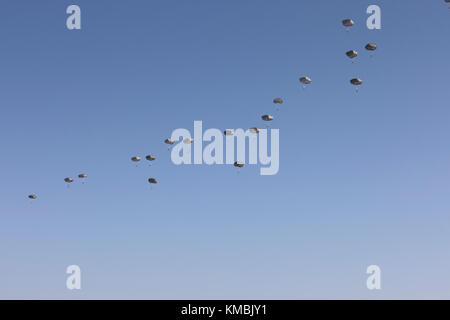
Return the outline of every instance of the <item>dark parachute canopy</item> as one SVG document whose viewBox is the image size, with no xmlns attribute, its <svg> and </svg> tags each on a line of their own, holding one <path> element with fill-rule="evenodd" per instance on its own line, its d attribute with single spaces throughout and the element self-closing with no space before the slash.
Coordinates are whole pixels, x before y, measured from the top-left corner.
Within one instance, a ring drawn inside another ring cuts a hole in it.
<svg viewBox="0 0 450 320">
<path fill-rule="evenodd" d="M 228 129 L 224 131 L 224 135 L 226 136 L 230 136 L 234 135 L 234 134 L 233 130 Z"/>
<path fill-rule="evenodd" d="M 368 43 L 365 47 L 366 50 L 371 51 L 375 51 L 377 48 L 377 44 L 373 43 Z"/>
<path fill-rule="evenodd" d="M 234 161 L 234 166 L 240 168 L 244 167 L 244 163 L 240 161 L 236 161 L 235 163 Z"/>
<path fill-rule="evenodd" d="M 264 115 L 260 118 L 262 118 L 262 120 L 266 121 L 270 121 L 274 120 L 274 117 L 270 115 Z"/>
<path fill-rule="evenodd" d="M 35 194 L 32 194 L 28 195 L 29 200 L 30 199 L 34 199 L 32 200 L 37 199 L 37 196 Z"/>
<path fill-rule="evenodd" d="M 353 85 L 361 85 L 363 81 L 359 78 L 354 78 L 350 80 L 350 83 Z"/>
<path fill-rule="evenodd" d="M 276 104 L 282 104 L 284 102 L 282 98 L 275 98 L 274 100 L 273 98 L 273 103 Z"/>
<path fill-rule="evenodd" d="M 252 133 L 259 133 L 260 130 L 256 127 L 253 127 L 248 130 Z"/>
<path fill-rule="evenodd" d="M 343 26 L 348 27 L 350 27 L 354 25 L 354 21 L 351 19 L 346 19 L 342 20 L 342 22 Z"/>
<path fill-rule="evenodd" d="M 63 180 L 67 183 L 72 183 L 74 180 L 72 178 L 68 177 L 67 177 Z"/>
<path fill-rule="evenodd" d="M 151 155 L 147 155 L 146 158 L 146 160 L 151 161 L 153 161 L 157 158 L 155 156 Z"/>
<path fill-rule="evenodd" d="M 83 179 L 87 178 L 87 174 L 80 174 L 79 173 L 78 178 Z"/>
<path fill-rule="evenodd" d="M 346 54 L 350 59 L 352 59 L 356 57 L 357 57 L 358 54 L 357 51 L 353 50 L 349 50 L 351 51 L 347 51 Z"/>
<path fill-rule="evenodd" d="M 174 144 L 174 140 L 173 140 L 169 138 L 166 138 L 164 142 L 169 145 L 173 145 Z"/>
<path fill-rule="evenodd" d="M 131 161 L 135 162 L 139 162 L 141 159 L 141 157 L 139 156 L 135 156 L 131 158 Z"/>
<path fill-rule="evenodd" d="M 148 181 L 150 184 L 156 184 L 159 182 L 154 178 L 149 178 Z"/>
<path fill-rule="evenodd" d="M 307 77 L 308 76 L 304 76 L 300 78 L 299 77 L 299 81 L 303 84 L 306 85 L 311 83 L 312 82 L 311 78 Z"/>
</svg>

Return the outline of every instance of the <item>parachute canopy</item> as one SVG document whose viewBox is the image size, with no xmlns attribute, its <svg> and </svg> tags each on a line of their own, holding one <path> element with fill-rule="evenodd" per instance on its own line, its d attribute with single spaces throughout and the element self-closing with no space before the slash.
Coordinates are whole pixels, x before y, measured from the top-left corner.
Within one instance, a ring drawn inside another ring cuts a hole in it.
<svg viewBox="0 0 450 320">
<path fill-rule="evenodd" d="M 252 133 L 259 133 L 260 130 L 256 127 L 253 127 L 248 130 Z"/>
<path fill-rule="evenodd" d="M 298 80 L 302 83 L 305 84 L 310 84 L 312 82 L 311 78 L 310 78 L 306 76 L 302 77 Z"/>
<path fill-rule="evenodd" d="M 152 184 L 156 184 L 159 182 L 154 178 L 150 178 L 149 177 L 148 182 Z"/>
<path fill-rule="evenodd" d="M 373 51 L 377 49 L 377 44 L 373 43 L 368 43 L 365 47 L 366 50 Z"/>
<path fill-rule="evenodd" d="M 262 118 L 262 120 L 266 121 L 270 121 L 274 120 L 274 117 L 270 115 L 264 115 L 260 118 Z"/>
<path fill-rule="evenodd" d="M 357 78 L 354 78 L 350 80 L 350 83 L 353 85 L 361 85 L 363 81 L 361 79 Z"/>
<path fill-rule="evenodd" d="M 29 197 L 27 198 L 32 199 L 37 199 L 37 196 L 35 194 L 31 194 L 27 196 Z"/>
<path fill-rule="evenodd" d="M 244 167 L 244 163 L 240 161 L 236 161 L 235 163 L 234 161 L 234 166 L 237 167 L 241 168 Z"/>
<path fill-rule="evenodd" d="M 78 178 L 82 179 L 87 178 L 87 174 L 80 174 L 79 173 Z"/>
<path fill-rule="evenodd" d="M 141 159 L 141 157 L 137 156 L 135 156 L 130 159 L 134 162 L 139 162 Z"/>
<path fill-rule="evenodd" d="M 173 140 L 169 138 L 167 139 L 165 139 L 164 143 L 165 141 L 165 143 L 170 145 L 174 144 L 174 140 Z"/>
<path fill-rule="evenodd" d="M 68 177 L 63 180 L 67 183 L 72 183 L 73 181 L 73 179 L 69 177 Z"/>
<path fill-rule="evenodd" d="M 354 21 L 351 19 L 344 19 L 342 22 L 342 24 L 346 27 L 350 27 L 354 25 Z"/>
<path fill-rule="evenodd" d="M 146 160 L 151 161 L 155 160 L 157 158 L 155 156 L 151 155 L 147 155 L 146 158 Z"/>
<path fill-rule="evenodd" d="M 186 138 L 182 141 L 186 144 L 190 144 L 194 142 L 194 139 L 192 138 Z"/>
<path fill-rule="evenodd" d="M 224 135 L 229 136 L 233 135 L 234 134 L 233 130 L 228 129 L 224 131 Z"/>
<path fill-rule="evenodd" d="M 353 59 L 354 58 L 358 55 L 357 51 L 353 50 L 349 50 L 351 51 L 347 51 L 346 54 L 349 58 Z"/>
<path fill-rule="evenodd" d="M 284 102 L 282 98 L 275 98 L 273 101 L 274 104 L 282 104 Z"/>
</svg>

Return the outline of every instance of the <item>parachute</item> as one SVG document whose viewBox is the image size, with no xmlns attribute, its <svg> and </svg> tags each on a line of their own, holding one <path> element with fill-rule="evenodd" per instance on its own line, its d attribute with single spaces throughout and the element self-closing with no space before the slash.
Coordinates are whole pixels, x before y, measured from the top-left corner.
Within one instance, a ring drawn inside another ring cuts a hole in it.
<svg viewBox="0 0 450 320">
<path fill-rule="evenodd" d="M 371 51 L 375 51 L 377 48 L 377 44 L 373 43 L 368 43 L 365 47 L 366 50 Z"/>
<path fill-rule="evenodd" d="M 87 174 L 79 174 L 78 177 L 80 179 L 86 179 L 87 178 Z M 82 183 L 83 184 L 85 184 L 84 180 Z"/>
<path fill-rule="evenodd" d="M 353 50 L 349 50 L 351 51 L 347 51 L 346 54 L 350 59 L 352 59 L 356 57 L 357 57 L 358 54 L 357 51 Z"/>
<path fill-rule="evenodd" d="M 302 77 L 298 80 L 305 85 L 308 84 L 310 84 L 312 81 L 309 77 L 306 76 Z"/>
<path fill-rule="evenodd" d="M 343 21 L 342 19 L 342 24 L 346 27 L 350 27 L 354 25 L 354 21 L 351 19 L 344 19 Z"/>
<path fill-rule="evenodd" d="M 303 85 L 303 89 L 307 88 L 306 87 L 306 85 L 310 84 L 312 82 L 311 78 L 310 78 L 306 76 L 299 78 L 299 80 Z"/>
<path fill-rule="evenodd" d="M 154 178 L 149 178 L 148 181 L 150 184 L 156 184 L 159 182 Z"/>
<path fill-rule="evenodd" d="M 260 130 L 256 127 L 253 127 L 248 130 L 252 133 L 259 133 Z"/>
<path fill-rule="evenodd" d="M 74 180 L 72 178 L 68 177 L 63 180 L 67 183 L 67 188 L 69 188 L 70 182 L 71 184 Z"/>
<path fill-rule="evenodd" d="M 354 21 L 351 19 L 346 19 L 342 20 L 343 27 L 344 26 L 346 27 L 346 31 L 348 32 L 350 27 L 354 25 Z"/>
<path fill-rule="evenodd" d="M 173 145 L 174 144 L 174 140 L 173 140 L 169 138 L 167 140 L 166 138 L 164 142 L 169 145 Z"/>
<path fill-rule="evenodd" d="M 235 163 L 234 161 L 234 166 L 240 168 L 244 167 L 244 163 L 240 161 L 236 161 Z"/>
<path fill-rule="evenodd" d="M 35 194 L 31 194 L 27 196 L 29 197 L 28 198 L 33 200 L 38 198 L 37 197 Z"/>
<path fill-rule="evenodd" d="M 146 158 L 146 160 L 151 161 L 153 161 L 157 158 L 155 156 L 151 155 L 147 155 Z"/>
<path fill-rule="evenodd" d="M 165 139 L 164 142 L 168 145 L 169 145 L 168 149 L 170 152 L 170 146 L 174 144 L 174 140 L 173 140 L 169 138 Z"/>
<path fill-rule="evenodd" d="M 377 44 L 373 43 L 368 43 L 365 47 L 365 49 L 372 52 L 376 50 L 377 48 Z M 373 53 L 371 53 L 370 56 L 371 58 L 373 55 Z"/>
<path fill-rule="evenodd" d="M 227 136 L 232 136 L 234 134 L 233 130 L 228 129 L 224 131 L 224 135 Z"/>
<path fill-rule="evenodd" d="M 364 82 L 360 79 L 358 78 L 354 78 L 350 80 L 350 83 L 353 85 L 357 86 L 356 88 L 356 92 L 358 92 L 358 86 L 362 84 Z"/>
<path fill-rule="evenodd" d="M 194 142 L 194 139 L 192 138 L 186 138 L 182 141 L 186 144 L 190 144 Z"/>
<path fill-rule="evenodd" d="M 362 84 L 362 80 L 358 78 L 354 78 L 350 80 L 350 83 L 353 85 L 360 85 Z"/>
<path fill-rule="evenodd" d="M 274 117 L 270 115 L 264 115 L 260 118 L 262 118 L 262 120 L 266 121 L 270 121 L 274 120 Z"/>
<path fill-rule="evenodd" d="M 138 163 L 141 159 L 141 157 L 139 156 L 135 156 L 131 158 L 131 162 L 132 161 L 136 163 L 136 167 L 138 167 Z"/>
<path fill-rule="evenodd" d="M 283 102 L 284 102 L 282 98 L 275 98 L 274 100 L 273 98 L 273 103 L 277 105 L 283 104 Z M 278 105 L 276 109 L 278 112 L 279 108 Z"/>
<path fill-rule="evenodd" d="M 282 104 L 284 102 L 282 98 L 275 98 L 273 101 L 274 104 Z"/>
</svg>

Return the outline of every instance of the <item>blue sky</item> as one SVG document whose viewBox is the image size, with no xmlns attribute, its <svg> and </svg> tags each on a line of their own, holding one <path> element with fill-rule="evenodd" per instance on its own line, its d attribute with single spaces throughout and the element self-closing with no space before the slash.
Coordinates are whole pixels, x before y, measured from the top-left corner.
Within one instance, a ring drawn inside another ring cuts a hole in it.
<svg viewBox="0 0 450 320">
<path fill-rule="evenodd" d="M 450 298 L 450 216 L 449 87 L 450 13 L 444 1 L 198 1 L 16 1 L 3 1 L 0 6 L 0 138 L 0 298 L 79 298 L 198 299 L 403 298 Z M 267 112 L 277 115 L 271 127 L 280 129 L 280 172 L 273 176 L 260 176 L 258 166 L 245 166 L 238 175 L 233 166 L 174 166 L 163 140 L 176 128 L 193 129 L 193 120 L 202 120 L 204 128 L 245 128 L 263 125 L 259 117 Z M 82 291 L 67 291 L 65 268 L 74 263 L 82 268 Z M 382 291 L 369 291 L 365 286 L 367 265 L 378 264 L 382 271 Z M 66 27 L 66 9 L 72 3 L 82 7 L 82 31 L 69 31 Z M 382 9 L 382 30 L 366 29 L 366 7 L 377 3 Z M 137 169 L 130 161 L 130 156 L 152 154 L 158 157 L 153 167 L 143 163 Z M 83 172 L 89 175 L 87 184 L 76 182 L 68 189 L 62 179 Z M 374 41 L 380 46 L 371 59 L 363 45 Z M 297 78 L 308 74 L 314 82 L 303 91 Z M 357 94 L 348 82 L 358 76 L 365 82 Z M 361 54 L 353 65 L 344 52 L 355 49 Z M 357 23 L 346 33 L 340 22 L 349 17 Z M 281 96 L 285 102 L 277 114 L 271 99 Z M 157 177 L 159 184 L 150 189 L 148 177 Z M 39 196 L 33 203 L 25 197 L 32 192 Z"/>
</svg>

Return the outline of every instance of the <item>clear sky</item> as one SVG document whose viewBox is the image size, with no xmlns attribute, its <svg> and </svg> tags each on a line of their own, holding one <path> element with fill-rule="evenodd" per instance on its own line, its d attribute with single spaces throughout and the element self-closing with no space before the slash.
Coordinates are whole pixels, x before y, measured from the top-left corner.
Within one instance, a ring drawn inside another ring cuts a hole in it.
<svg viewBox="0 0 450 320">
<path fill-rule="evenodd" d="M 450 12 L 443 0 L 247 1 L 157 1 L 17 0 L 0 2 L 0 298 L 53 298 L 238 299 L 363 298 L 450 298 L 450 128 L 449 51 Z M 164 141 L 176 127 L 193 130 L 193 120 L 202 120 L 204 128 L 245 128 L 262 125 L 261 114 L 276 114 L 271 127 L 280 129 L 280 170 L 276 176 L 260 176 L 258 165 L 244 167 L 238 175 L 233 166 L 174 166 Z M 66 267 L 75 263 L 82 268 L 82 291 L 65 289 Z M 82 7 L 82 30 L 69 31 L 66 27 L 66 7 L 72 3 Z M 366 7 L 377 3 L 382 9 L 382 30 L 366 29 Z M 381 267 L 382 291 L 366 289 L 366 268 L 373 263 Z M 129 157 L 151 153 L 158 157 L 152 168 L 143 162 L 136 168 Z M 68 189 L 62 179 L 83 172 L 90 176 L 84 186 L 77 180 Z M 314 81 L 304 91 L 297 78 L 308 74 Z M 364 82 L 357 94 L 348 80 L 359 76 Z M 367 42 L 376 42 L 379 47 L 372 58 L 364 48 Z M 353 65 L 344 53 L 352 48 L 360 54 Z M 356 23 L 348 33 L 340 22 L 351 17 Z M 277 113 L 271 101 L 282 96 L 285 102 Z M 150 189 L 147 178 L 156 177 L 160 183 Z M 39 195 L 36 201 L 26 199 L 31 192 Z"/>
</svg>

